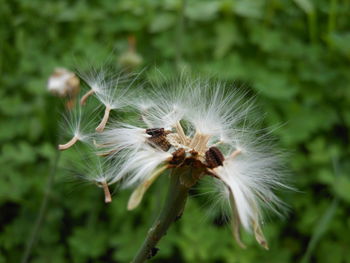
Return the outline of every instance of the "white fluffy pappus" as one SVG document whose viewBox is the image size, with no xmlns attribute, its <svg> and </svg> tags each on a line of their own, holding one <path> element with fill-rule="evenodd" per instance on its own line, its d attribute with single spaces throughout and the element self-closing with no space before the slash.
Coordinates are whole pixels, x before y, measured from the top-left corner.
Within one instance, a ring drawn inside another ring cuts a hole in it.
<svg viewBox="0 0 350 263">
<path fill-rule="evenodd" d="M 123 187 L 129 187 L 134 185 L 143 181 L 159 166 L 166 161 L 172 158 L 172 153 L 162 151 L 149 145 L 141 146 L 137 151 L 130 151 L 126 150 L 120 153 L 119 160 L 119 164 L 116 164 L 116 167 L 119 167 L 115 177 L 111 182 L 112 183 L 122 180 Z"/>
<path fill-rule="evenodd" d="M 239 150 L 233 151 L 232 155 L 226 157 L 222 165 L 212 169 L 222 182 L 218 180 L 213 182 L 220 185 L 214 189 L 219 190 L 219 195 L 227 197 L 222 200 L 236 212 L 239 219 L 239 223 L 249 232 L 254 232 L 257 240 L 263 247 L 268 248 L 267 243 L 259 226 L 263 220 L 265 214 L 270 211 L 280 216 L 286 211 L 286 205 L 278 198 L 274 192 L 276 190 L 292 190 L 292 188 L 285 183 L 285 175 L 283 171 L 281 155 L 278 153 L 273 153 L 271 149 L 266 148 L 267 152 L 262 149 L 257 149 L 254 151 L 245 150 L 243 151 Z"/>
<path fill-rule="evenodd" d="M 60 150 L 65 150 L 73 146 L 76 142 L 80 141 L 83 142 L 88 143 L 93 136 L 91 129 L 95 124 L 97 120 L 93 116 L 94 109 L 91 107 L 86 107 L 82 108 L 80 105 L 76 105 L 74 110 L 66 112 L 63 116 L 64 121 L 62 126 L 61 124 L 61 128 L 64 134 L 71 138 L 67 143 L 58 145 Z"/>
<path fill-rule="evenodd" d="M 184 82 L 174 81 L 169 81 L 164 84 L 159 81 L 151 83 L 151 87 L 139 100 L 136 104 L 141 111 L 143 121 L 144 121 L 149 128 L 156 127 L 162 127 L 166 129 L 170 129 L 175 127 L 178 122 L 183 119 L 189 109 L 191 109 L 187 99 L 188 93 L 188 87 Z M 146 110 L 141 107 L 146 105 L 147 106 Z"/>
<path fill-rule="evenodd" d="M 101 146 L 102 150 L 99 151 L 100 154 L 107 153 L 112 157 L 119 153 L 120 151 L 125 150 L 134 151 L 138 151 L 140 147 L 144 147 L 146 144 L 147 138 L 152 137 L 146 133 L 146 129 L 137 127 L 129 124 L 123 123 L 121 124 L 117 123 L 114 125 L 109 125 L 107 129 L 102 133 L 98 134 L 96 138 L 97 144 Z"/>
<path fill-rule="evenodd" d="M 252 99 L 244 100 L 246 94 L 242 91 L 238 91 L 222 83 L 218 82 L 211 83 L 208 81 L 197 81 L 189 90 L 188 102 L 186 104 L 191 108 L 188 112 L 186 119 L 194 126 L 195 132 L 216 137 L 221 142 L 226 143 L 233 140 L 237 129 L 241 129 L 241 124 L 246 119 L 248 114 L 254 109 L 254 104 L 252 103 Z"/>
<path fill-rule="evenodd" d="M 113 179 L 115 175 L 114 166 L 110 161 L 100 157 L 93 153 L 97 150 L 90 145 L 87 151 L 85 149 L 84 153 L 78 153 L 82 156 L 82 163 L 78 166 L 76 166 L 76 170 L 78 171 L 79 177 L 86 181 L 90 182 L 94 184 L 103 189 L 105 197 L 105 202 L 109 204 L 112 200 L 112 197 L 108 187 Z"/>
<path fill-rule="evenodd" d="M 90 95 L 94 95 L 100 102 L 105 108 L 104 115 L 100 123 L 96 128 L 96 132 L 102 132 L 107 124 L 111 110 L 115 110 L 123 108 L 129 105 L 132 98 L 133 93 L 130 88 L 138 78 L 138 75 L 127 74 L 122 72 L 117 74 L 114 74 L 109 71 L 105 69 L 101 68 L 100 70 L 92 70 L 86 74 L 82 73 L 80 74 L 90 88 L 83 96 L 80 101 L 80 105 L 85 105 L 86 101 Z"/>
<path fill-rule="evenodd" d="M 199 181 L 205 175 L 209 175 L 217 193 L 215 202 L 228 204 L 232 215 L 235 236 L 239 244 L 242 244 L 239 237 L 239 226 L 241 225 L 249 232 L 253 232 L 257 240 L 264 248 L 268 247 L 260 226 L 266 210 L 282 215 L 284 206 L 274 192 L 280 189 L 292 189 L 284 183 L 284 176 L 281 158 L 281 154 L 273 150 L 272 144 L 264 130 L 256 130 L 257 120 L 251 121 L 249 116 L 255 109 L 253 99 L 246 98 L 247 92 L 238 91 L 222 83 L 198 79 L 190 79 L 182 76 L 180 80 L 161 83 L 151 83 L 150 87 L 140 89 L 136 84 L 137 94 L 133 93 L 134 80 L 129 83 L 117 78 L 110 82 L 98 74 L 97 80 L 102 88 L 95 89 L 95 95 L 105 107 L 105 115 L 96 130 L 98 132 L 95 136 L 98 155 L 107 155 L 108 165 L 114 169 L 108 169 L 108 178 L 104 184 L 109 185 L 118 182 L 123 188 L 136 187 L 128 205 L 128 209 L 134 209 L 141 201 L 143 194 L 159 175 L 167 169 L 187 169 L 198 172 L 194 178 Z M 115 122 L 105 127 L 114 99 L 117 104 L 116 109 L 131 109 L 129 117 L 121 122 Z M 135 108 L 139 115 L 135 118 Z"/>
</svg>

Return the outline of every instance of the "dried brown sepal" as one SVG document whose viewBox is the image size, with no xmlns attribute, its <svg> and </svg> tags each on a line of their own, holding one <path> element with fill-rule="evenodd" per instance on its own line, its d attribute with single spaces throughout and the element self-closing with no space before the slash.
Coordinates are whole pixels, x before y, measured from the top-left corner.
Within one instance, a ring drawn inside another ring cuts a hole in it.
<svg viewBox="0 0 350 263">
<path fill-rule="evenodd" d="M 215 168 L 219 166 L 222 166 L 225 159 L 223 155 L 220 150 L 216 147 L 212 147 L 207 151 L 205 153 L 205 159 L 209 168 Z"/>
<path fill-rule="evenodd" d="M 193 157 L 197 157 L 198 156 L 198 152 L 194 150 L 191 150 L 190 153 Z"/>
<path fill-rule="evenodd" d="M 268 244 L 264 235 L 258 222 L 254 221 L 253 222 L 253 226 L 255 237 L 257 241 L 261 246 L 267 250 L 269 249 Z"/>
<path fill-rule="evenodd" d="M 196 158 L 191 156 L 191 157 L 186 158 L 184 162 L 185 165 L 190 166 L 194 168 L 206 168 L 204 164 L 199 160 Z"/>
<path fill-rule="evenodd" d="M 170 166 L 174 166 L 175 167 L 180 165 L 184 162 L 186 155 L 185 149 L 181 148 L 172 153 L 173 157 L 169 162 Z"/>
</svg>

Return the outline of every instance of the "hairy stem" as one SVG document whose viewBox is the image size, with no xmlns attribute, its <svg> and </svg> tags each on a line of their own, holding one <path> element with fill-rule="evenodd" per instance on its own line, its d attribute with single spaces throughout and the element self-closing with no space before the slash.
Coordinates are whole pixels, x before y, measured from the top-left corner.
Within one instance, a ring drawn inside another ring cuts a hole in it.
<svg viewBox="0 0 350 263">
<path fill-rule="evenodd" d="M 155 221 L 152 227 L 151 227 L 143 244 L 132 261 L 132 263 L 140 263 L 144 262 L 154 256 L 157 251 L 155 247 L 162 237 L 163 237 L 170 226 L 182 214 L 188 195 L 189 187 L 183 184 L 181 176 L 185 176 L 192 177 L 192 173 L 186 175 L 179 170 L 181 169 L 175 169 L 171 175 L 169 189 L 167 198 L 158 218 Z"/>
</svg>

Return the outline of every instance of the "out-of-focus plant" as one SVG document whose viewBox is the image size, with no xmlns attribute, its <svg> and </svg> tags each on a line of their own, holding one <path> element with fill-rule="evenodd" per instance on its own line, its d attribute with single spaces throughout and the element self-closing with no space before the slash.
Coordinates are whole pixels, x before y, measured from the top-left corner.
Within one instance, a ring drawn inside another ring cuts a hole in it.
<svg viewBox="0 0 350 263">
<path fill-rule="evenodd" d="M 130 0 L 82 1 L 0 0 L 0 36 L 0 244 L 0 262 L 19 262 L 32 229 L 45 188 L 46 176 L 50 171 L 57 147 L 57 121 L 60 117 L 55 104 L 59 102 L 45 90 L 47 78 L 57 66 L 86 70 L 86 65 L 77 62 L 91 58 L 94 66 L 107 59 L 112 49 L 121 55 L 125 50 L 125 36 L 134 35 L 137 40 L 137 51 L 151 70 L 145 71 L 147 80 L 153 80 L 158 71 L 153 69 L 154 64 L 166 77 L 177 71 L 176 63 L 179 53 L 187 71 L 192 71 L 241 85 L 252 93 L 258 93 L 258 104 L 265 113 L 262 127 L 281 126 L 271 131 L 278 140 L 278 144 L 292 153 L 286 160 L 294 175 L 294 183 L 301 193 L 295 194 L 282 193 L 278 195 L 291 206 L 291 212 L 286 220 L 274 220 L 267 218 L 262 227 L 270 246 L 268 253 L 255 245 L 253 235 L 242 232 L 242 239 L 249 249 L 241 250 L 232 239 L 223 218 L 212 209 L 204 214 L 206 187 L 191 190 L 184 216 L 168 231 L 153 262 L 220 262 L 231 263 L 232 259 L 244 263 L 257 261 L 270 263 L 295 262 L 305 258 L 312 262 L 327 263 L 341 263 L 349 261 L 350 225 L 348 214 L 350 207 L 350 150 L 349 146 L 350 114 L 349 62 L 350 54 L 349 0 L 288 1 L 246 0 L 188 0 L 184 15 L 185 31 L 178 30 L 181 0 L 154 1 Z M 93 191 L 82 183 L 72 183 L 67 171 L 71 161 L 78 159 L 79 145 L 61 155 L 47 213 L 29 260 L 36 263 L 130 262 L 137 246 L 141 244 L 146 233 L 145 225 L 151 225 L 165 190 L 166 176 L 159 177 L 142 201 L 142 208 L 124 213 L 130 190 L 119 191 L 108 209 L 101 200 L 103 192 Z M 337 158 L 339 166 L 339 176 L 334 176 L 331 158 Z M 333 211 L 326 228 L 319 232 L 327 211 Z M 126 116 L 122 110 L 115 117 L 122 121 Z M 338 199 L 337 205 L 333 206 L 334 197 Z M 178 52 L 179 42 L 183 52 Z M 92 99 L 87 106 L 96 101 Z"/>
<path fill-rule="evenodd" d="M 123 52 L 118 59 L 118 62 L 120 65 L 124 70 L 132 71 L 134 70 L 142 64 L 143 60 L 142 56 L 136 52 L 136 39 L 134 35 L 132 35 L 128 37 L 128 50 Z"/>
<path fill-rule="evenodd" d="M 80 81 L 78 77 L 72 72 L 64 68 L 56 68 L 51 76 L 49 77 L 47 87 L 50 93 L 59 97 L 65 98 L 67 99 L 66 106 L 69 111 L 74 107 L 76 97 L 80 90 Z"/>
</svg>

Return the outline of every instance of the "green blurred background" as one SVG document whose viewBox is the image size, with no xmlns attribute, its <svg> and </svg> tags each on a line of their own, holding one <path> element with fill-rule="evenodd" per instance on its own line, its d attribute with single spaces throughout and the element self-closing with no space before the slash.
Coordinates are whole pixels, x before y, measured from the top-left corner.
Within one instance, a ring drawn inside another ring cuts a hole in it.
<svg viewBox="0 0 350 263">
<path fill-rule="evenodd" d="M 88 1 L 0 0 L 0 119 L 1 156 L 0 161 L 0 262 L 20 262 L 31 235 L 55 160 L 60 114 L 64 109 L 58 99 L 47 93 L 46 81 L 56 66 L 84 69 L 107 60 L 113 64 L 123 64 L 128 53 L 128 37 L 135 36 L 137 52 L 144 62 L 138 68 L 146 68 L 146 75 L 151 78 L 158 68 L 165 76 L 176 74 L 182 70 L 209 76 L 241 85 L 257 94 L 257 103 L 266 114 L 264 122 L 265 127 L 282 126 L 272 132 L 278 138 L 279 146 L 289 151 L 288 165 L 298 192 L 286 194 L 283 198 L 291 206 L 291 212 L 285 220 L 273 218 L 263 227 L 272 249 L 264 252 L 247 233 L 243 237 L 249 248 L 242 250 L 235 244 L 228 225 L 218 218 L 207 217 L 202 200 L 194 197 L 188 202 L 184 216 L 171 229 L 159 245 L 160 250 L 152 262 L 350 262 L 350 179 L 349 146 L 350 106 L 350 0 L 240 0 L 188 1 L 174 0 L 118 0 Z M 166 182 L 164 177 L 151 188 L 140 208 L 132 212 L 125 211 L 129 191 L 117 192 L 111 205 L 104 205 L 101 189 L 70 179 L 67 159 L 74 158 L 74 151 L 64 152 L 55 175 L 46 212 L 29 258 L 29 262 L 129 262 L 141 243 L 159 208 Z"/>
</svg>

